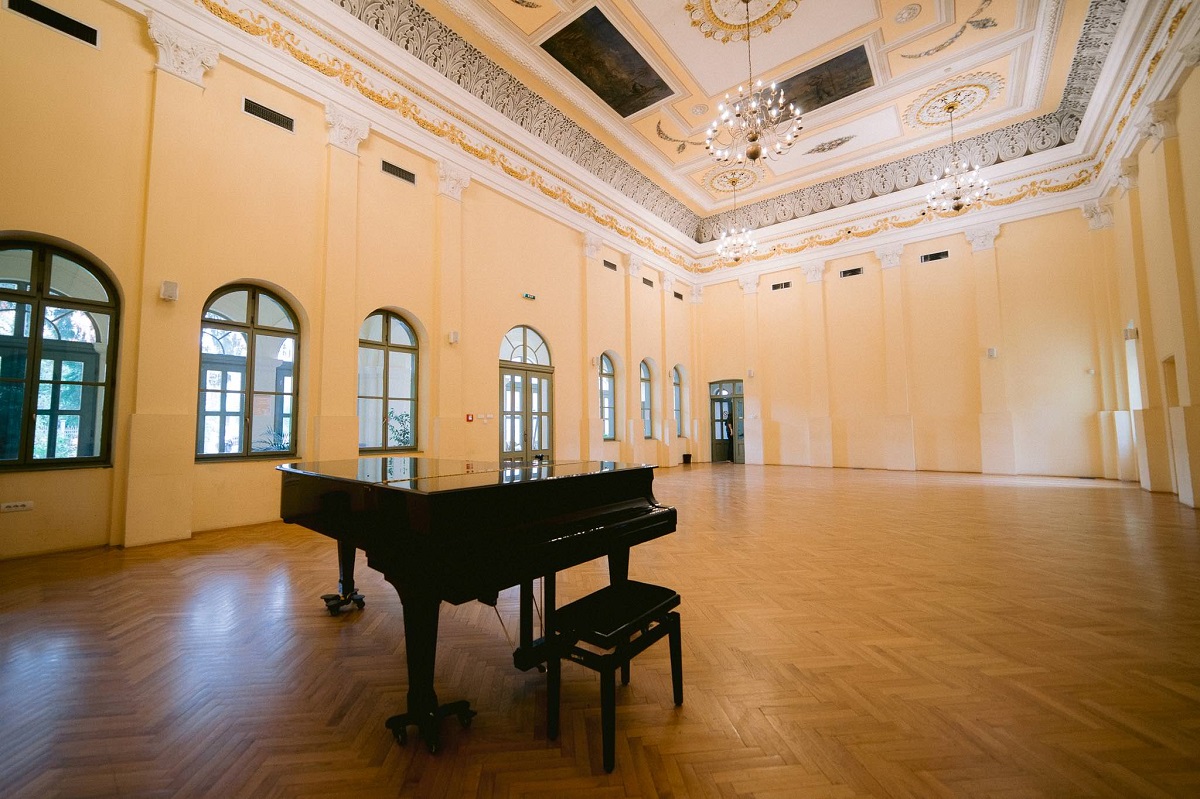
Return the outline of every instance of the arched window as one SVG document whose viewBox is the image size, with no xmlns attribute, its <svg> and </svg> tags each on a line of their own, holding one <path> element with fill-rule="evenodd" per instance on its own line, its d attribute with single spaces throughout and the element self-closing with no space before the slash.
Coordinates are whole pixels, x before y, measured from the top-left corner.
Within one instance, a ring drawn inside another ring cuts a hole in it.
<svg viewBox="0 0 1200 799">
<path fill-rule="evenodd" d="M 109 463 L 111 428 L 118 308 L 115 289 L 99 268 L 62 248 L 26 241 L 0 241 L 0 469 Z"/>
<path fill-rule="evenodd" d="M 518 461 L 528 463 L 552 459 L 553 414 L 552 381 L 553 370 L 549 348 L 539 333 L 528 326 L 516 326 L 505 335 L 500 347 L 501 407 L 501 460 L 508 462 Z"/>
<path fill-rule="evenodd" d="M 640 365 L 640 409 L 644 438 L 649 439 L 653 437 L 652 412 L 652 381 L 650 367 L 644 359 Z"/>
<path fill-rule="evenodd" d="M 295 411 L 297 396 L 296 365 L 298 356 L 299 334 L 297 319 L 287 304 L 264 288 L 236 284 L 216 291 L 205 304 L 202 318 L 197 453 L 199 458 L 249 456 L 287 456 L 296 454 Z"/>
<path fill-rule="evenodd" d="M 416 335 L 411 325 L 397 314 L 380 310 L 369 315 L 361 326 L 358 354 L 358 395 L 359 447 L 364 451 L 408 450 L 416 448 L 418 351 Z"/>
<path fill-rule="evenodd" d="M 616 440 L 616 430 L 615 409 L 616 405 L 615 390 L 615 370 L 611 358 L 606 354 L 601 354 L 599 362 L 600 414 L 602 422 L 603 440 Z"/>
<path fill-rule="evenodd" d="M 682 402 L 682 377 L 680 368 L 677 364 L 672 370 L 673 400 L 673 410 L 677 437 L 683 437 Z"/>
</svg>

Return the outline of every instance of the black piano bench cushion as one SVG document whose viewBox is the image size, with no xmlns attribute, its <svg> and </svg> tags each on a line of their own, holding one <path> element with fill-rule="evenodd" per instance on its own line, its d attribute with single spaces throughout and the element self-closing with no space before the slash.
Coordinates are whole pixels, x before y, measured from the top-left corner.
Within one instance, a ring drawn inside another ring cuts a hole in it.
<svg viewBox="0 0 1200 799">
<path fill-rule="evenodd" d="M 662 586 L 627 580 L 606 587 L 557 609 L 553 617 L 554 629 L 565 639 L 581 640 L 603 649 L 610 649 L 627 640 L 632 632 L 644 628 L 661 619 L 671 610 L 680 605 L 680 597 L 675 591 Z"/>
</svg>

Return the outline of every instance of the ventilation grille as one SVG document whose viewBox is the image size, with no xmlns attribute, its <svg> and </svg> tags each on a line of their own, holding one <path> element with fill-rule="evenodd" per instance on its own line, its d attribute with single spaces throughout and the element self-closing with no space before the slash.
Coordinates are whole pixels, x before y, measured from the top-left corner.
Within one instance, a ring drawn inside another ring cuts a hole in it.
<svg viewBox="0 0 1200 799">
<path fill-rule="evenodd" d="M 642 278 L 642 280 L 643 284 L 647 286 L 652 287 L 654 286 L 654 281 L 648 278 Z"/>
<path fill-rule="evenodd" d="M 854 269 L 841 270 L 839 274 L 841 278 L 845 278 L 859 275 L 863 274 L 863 267 L 853 268 Z"/>
<path fill-rule="evenodd" d="M 924 254 L 920 256 L 920 262 L 923 263 L 948 258 L 948 251 L 941 251 L 932 253 Z"/>
<path fill-rule="evenodd" d="M 684 298 L 683 294 L 679 292 L 673 292 L 673 295 L 675 299 L 682 301 Z"/>
<path fill-rule="evenodd" d="M 604 267 L 609 269 L 613 271 L 617 271 L 617 266 L 615 263 L 605 260 L 602 262 Z"/>
<path fill-rule="evenodd" d="M 98 33 L 96 29 L 32 0 L 8 0 L 8 8 L 13 11 L 94 46 L 98 45 Z"/>
<path fill-rule="evenodd" d="M 415 174 L 403 168 L 386 161 L 382 161 L 382 171 L 415 185 L 416 179 Z"/>
<path fill-rule="evenodd" d="M 775 291 L 791 288 L 791 283 L 789 280 L 784 282 L 772 284 L 771 289 Z"/>
<path fill-rule="evenodd" d="M 294 131 L 294 119 L 274 110 L 253 101 L 248 98 L 244 100 L 244 111 L 249 114 L 289 131 Z"/>
</svg>

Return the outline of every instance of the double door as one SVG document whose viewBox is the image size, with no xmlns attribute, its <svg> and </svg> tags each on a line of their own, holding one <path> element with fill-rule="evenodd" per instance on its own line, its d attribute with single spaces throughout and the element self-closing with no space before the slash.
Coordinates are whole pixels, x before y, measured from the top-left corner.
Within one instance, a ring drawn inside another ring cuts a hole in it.
<svg viewBox="0 0 1200 799">
<path fill-rule="evenodd" d="M 742 381 L 725 381 L 710 384 L 710 412 L 712 441 L 711 458 L 713 462 L 726 462 L 745 463 L 744 423 L 744 399 L 741 393 Z"/>
<path fill-rule="evenodd" d="M 552 385 L 551 372 L 506 366 L 501 368 L 501 461 L 531 462 L 552 459 Z"/>
</svg>

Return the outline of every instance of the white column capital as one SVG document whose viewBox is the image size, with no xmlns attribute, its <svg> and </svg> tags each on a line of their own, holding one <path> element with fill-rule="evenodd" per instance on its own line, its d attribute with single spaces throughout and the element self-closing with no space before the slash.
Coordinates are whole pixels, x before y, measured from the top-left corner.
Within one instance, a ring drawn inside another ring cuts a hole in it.
<svg viewBox="0 0 1200 799">
<path fill-rule="evenodd" d="M 825 266 L 823 261 L 818 263 L 806 264 L 801 266 L 806 278 L 806 282 L 811 283 L 822 282 Z"/>
<path fill-rule="evenodd" d="M 584 242 L 585 256 L 590 259 L 598 258 L 604 240 L 599 237 L 589 233 L 585 235 Z"/>
<path fill-rule="evenodd" d="M 738 282 L 744 294 L 749 295 L 758 293 L 759 275 L 743 275 L 738 278 Z"/>
<path fill-rule="evenodd" d="M 1000 232 L 999 224 L 993 223 L 967 228 L 963 231 L 974 252 L 994 249 L 996 239 Z"/>
<path fill-rule="evenodd" d="M 1138 125 L 1139 134 L 1144 138 L 1152 140 L 1154 144 L 1151 150 L 1155 149 L 1163 140 L 1177 136 L 1178 102 L 1176 98 L 1169 98 L 1148 104 L 1145 115 Z"/>
<path fill-rule="evenodd" d="M 890 269 L 900 266 L 904 245 L 898 243 L 881 246 L 875 249 L 875 254 L 881 262 L 883 269 Z"/>
<path fill-rule="evenodd" d="M 461 201 L 463 191 L 469 186 L 471 179 L 471 173 L 450 161 L 440 160 L 438 164 L 438 172 L 439 182 L 438 191 L 439 195 L 447 196 L 457 201 Z"/>
<path fill-rule="evenodd" d="M 639 256 L 630 254 L 628 264 L 628 273 L 630 277 L 637 277 L 640 273 L 644 265 L 644 260 Z"/>
<path fill-rule="evenodd" d="M 149 34 L 159 53 L 157 68 L 181 78 L 203 88 L 203 78 L 206 71 L 215 67 L 219 58 L 219 52 L 213 43 L 184 28 L 153 10 L 148 10 L 147 17 Z"/>
<path fill-rule="evenodd" d="M 663 292 L 669 294 L 673 293 L 673 289 L 676 278 L 665 272 L 660 273 L 660 282 Z"/>
<path fill-rule="evenodd" d="M 329 143 L 354 155 L 358 156 L 358 146 L 361 141 L 365 140 L 369 133 L 371 127 L 366 119 L 335 105 L 327 104 L 325 111 L 325 119 L 329 129 Z"/>
<path fill-rule="evenodd" d="M 1109 205 L 1101 201 L 1096 201 L 1084 204 L 1081 209 L 1083 214 L 1089 225 L 1089 229 L 1094 231 L 1112 227 L 1114 223 L 1113 215 Z"/>
<path fill-rule="evenodd" d="M 693 304 L 701 304 L 703 299 L 703 287 L 698 284 L 692 286 L 691 290 L 690 299 Z"/>
<path fill-rule="evenodd" d="M 1185 66 L 1190 67 L 1195 67 L 1200 64 L 1200 35 L 1197 35 L 1186 45 L 1180 51 Z"/>
</svg>

